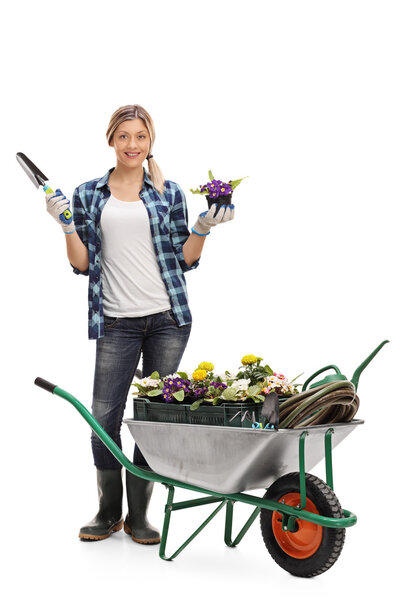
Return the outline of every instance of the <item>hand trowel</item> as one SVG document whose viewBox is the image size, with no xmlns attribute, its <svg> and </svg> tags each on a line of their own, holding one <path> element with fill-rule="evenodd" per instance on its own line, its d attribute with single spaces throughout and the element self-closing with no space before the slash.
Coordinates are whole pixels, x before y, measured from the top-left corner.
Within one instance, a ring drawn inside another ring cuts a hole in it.
<svg viewBox="0 0 400 600">
<path fill-rule="evenodd" d="M 49 180 L 30 159 L 26 155 L 19 151 L 16 155 L 17 160 L 23 169 L 35 186 L 37 188 L 41 187 L 46 194 L 50 194 L 54 193 L 53 189 L 45 183 Z M 67 221 L 72 215 L 68 208 L 62 213 Z"/>
</svg>

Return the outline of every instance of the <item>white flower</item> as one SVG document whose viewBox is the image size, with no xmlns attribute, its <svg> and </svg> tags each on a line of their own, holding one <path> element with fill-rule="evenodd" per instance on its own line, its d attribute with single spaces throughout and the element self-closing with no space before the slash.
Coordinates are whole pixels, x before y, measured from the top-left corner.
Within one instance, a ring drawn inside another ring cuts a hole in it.
<svg viewBox="0 0 400 600">
<path fill-rule="evenodd" d="M 248 388 L 251 380 L 249 379 L 238 379 L 232 383 L 230 387 L 231 387 L 237 391 L 246 391 Z"/>
<path fill-rule="evenodd" d="M 159 386 L 160 380 L 161 379 L 152 379 L 148 377 L 142 379 L 137 382 L 140 386 L 148 388 L 156 388 Z"/>
</svg>

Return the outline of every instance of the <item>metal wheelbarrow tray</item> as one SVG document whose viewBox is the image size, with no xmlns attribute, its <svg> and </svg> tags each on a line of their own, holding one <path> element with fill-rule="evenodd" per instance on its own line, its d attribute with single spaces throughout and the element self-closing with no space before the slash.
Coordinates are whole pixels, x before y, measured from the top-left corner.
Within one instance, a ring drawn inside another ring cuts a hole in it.
<svg viewBox="0 0 400 600">
<path fill-rule="evenodd" d="M 271 431 L 212 426 L 149 422 L 126 420 L 131 432 L 149 463 L 151 469 L 138 467 L 132 463 L 82 404 L 68 392 L 41 378 L 36 378 L 35 384 L 71 403 L 118 461 L 131 473 L 146 480 L 162 483 L 168 490 L 159 554 L 163 560 L 172 560 L 183 551 L 222 509 L 226 509 L 224 536 L 225 544 L 231 547 L 237 546 L 259 515 L 262 536 L 267 549 L 277 564 L 291 574 L 301 577 L 313 577 L 326 571 L 337 561 L 344 543 L 346 528 L 355 525 L 357 518 L 353 513 L 342 508 L 333 490 L 332 457 L 332 443 L 337 446 L 362 420 L 342 424 L 311 426 L 301 429 Z M 167 557 L 166 548 L 172 511 L 195 507 L 214 503 L 219 504 L 206 519 L 174 553 Z M 254 509 L 236 537 L 232 536 L 233 511 L 236 501 L 249 505 Z M 174 503 L 175 488 L 182 488 L 202 494 L 199 498 Z M 326 482 L 306 472 L 324 458 L 326 466 Z M 244 491 L 269 486 L 263 497 L 244 493 Z"/>
<path fill-rule="evenodd" d="M 255 489 L 266 488 L 283 475 L 297 470 L 299 465 L 299 440 L 304 430 L 298 429 L 266 430 L 217 426 L 165 423 L 124 419 L 131 433 L 152 470 L 164 476 L 179 480 L 184 483 L 226 494 L 232 494 Z M 307 450 L 305 458 L 305 471 L 309 471 L 325 458 L 325 433 L 334 430 L 333 447 L 337 446 L 362 420 L 355 420 L 348 423 L 307 427 Z"/>
</svg>

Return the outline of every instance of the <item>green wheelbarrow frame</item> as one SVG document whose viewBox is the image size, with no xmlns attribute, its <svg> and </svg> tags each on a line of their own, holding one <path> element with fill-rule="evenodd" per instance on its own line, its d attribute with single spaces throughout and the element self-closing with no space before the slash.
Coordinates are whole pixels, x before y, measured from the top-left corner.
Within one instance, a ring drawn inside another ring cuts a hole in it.
<svg viewBox="0 0 400 600">
<path fill-rule="evenodd" d="M 306 502 L 305 441 L 308 434 L 306 427 L 301 433 L 299 439 L 299 455 L 300 505 L 296 507 L 289 506 L 275 501 L 244 493 L 224 494 L 192 485 L 160 475 L 150 470 L 134 465 L 105 431 L 82 403 L 69 393 L 61 388 L 39 377 L 35 381 L 36 385 L 70 402 L 86 421 L 94 432 L 118 461 L 123 466 L 131 473 L 146 480 L 161 483 L 167 488 L 168 493 L 159 552 L 160 559 L 170 561 L 177 557 L 196 537 L 225 506 L 226 508 L 224 539 L 226 545 L 230 547 L 237 546 L 256 519 L 262 509 L 279 512 L 283 516 L 282 523 L 282 528 L 288 531 L 294 531 L 297 518 L 324 527 L 335 528 L 347 528 L 355 525 L 357 521 L 356 515 L 348 510 L 343 510 L 344 517 L 335 518 L 313 513 L 305 510 Z M 169 556 L 165 555 L 171 516 L 173 511 L 200 506 L 219 502 L 218 506 L 175 552 Z M 235 502 L 240 502 L 256 507 L 236 537 L 232 540 L 233 507 Z M 326 483 L 333 491 L 332 446 L 331 438 L 334 431 L 334 425 L 325 432 L 325 457 Z M 203 494 L 203 497 L 181 502 L 173 502 L 176 487 Z"/>
</svg>

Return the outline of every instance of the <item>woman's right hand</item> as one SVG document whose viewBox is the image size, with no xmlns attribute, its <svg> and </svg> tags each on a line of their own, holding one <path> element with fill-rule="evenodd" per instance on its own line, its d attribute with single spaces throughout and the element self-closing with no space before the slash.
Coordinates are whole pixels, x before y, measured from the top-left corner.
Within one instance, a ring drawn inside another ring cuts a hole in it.
<svg viewBox="0 0 400 600">
<path fill-rule="evenodd" d="M 70 208 L 70 202 L 63 194 L 60 189 L 57 189 L 55 193 L 49 194 L 46 195 L 46 208 L 49 213 L 61 226 L 64 232 L 68 234 L 75 232 L 75 226 Z"/>
</svg>

